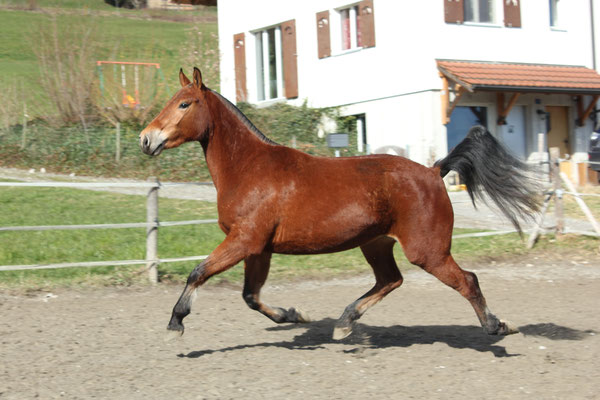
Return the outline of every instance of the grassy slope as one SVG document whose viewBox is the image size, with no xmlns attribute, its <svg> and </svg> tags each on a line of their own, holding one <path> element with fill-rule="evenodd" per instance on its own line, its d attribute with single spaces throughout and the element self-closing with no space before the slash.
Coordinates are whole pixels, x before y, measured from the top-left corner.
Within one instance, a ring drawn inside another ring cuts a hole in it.
<svg viewBox="0 0 600 400">
<path fill-rule="evenodd" d="M 38 9 L 49 8 L 78 9 L 101 10 L 110 11 L 114 10 L 114 8 L 102 0 L 34 0 Z M 0 0 L 0 5 L 10 7 L 29 8 L 29 2 L 26 0 Z"/>
<path fill-rule="evenodd" d="M 111 12 L 94 12 L 95 8 L 88 14 L 84 8 L 80 8 L 75 12 L 60 12 L 57 18 L 59 29 L 65 30 L 77 24 L 85 24 L 96 28 L 96 39 L 101 43 L 97 59 L 109 59 L 125 61 L 160 62 L 164 75 L 171 89 L 176 87 L 180 64 L 179 49 L 186 38 L 186 32 L 193 26 L 194 22 L 172 22 L 158 19 L 140 18 L 144 16 L 157 15 L 173 16 L 176 12 L 154 11 L 150 14 L 144 14 L 140 11 L 120 10 L 116 13 L 114 8 L 101 2 L 88 0 L 85 4 L 103 4 L 102 8 Z M 0 9 L 0 86 L 17 82 L 25 89 L 25 95 L 31 99 L 40 97 L 39 74 L 37 60 L 32 48 L 35 44 L 39 26 L 48 22 L 49 16 L 41 12 L 20 11 Z M 203 32 L 216 34 L 217 28 L 216 22 L 203 22 L 198 24 Z M 80 2 L 48 2 L 42 2 L 66 8 Z M 204 16 L 205 12 L 190 15 Z M 49 8 L 44 11 L 53 10 L 62 10 L 57 8 Z M 35 110 L 29 111 L 35 115 Z"/>
</svg>

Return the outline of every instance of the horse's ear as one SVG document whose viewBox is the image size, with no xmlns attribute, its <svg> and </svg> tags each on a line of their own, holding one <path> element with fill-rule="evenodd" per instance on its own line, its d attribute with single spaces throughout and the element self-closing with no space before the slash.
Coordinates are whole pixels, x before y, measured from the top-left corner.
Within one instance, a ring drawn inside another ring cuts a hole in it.
<svg viewBox="0 0 600 400">
<path fill-rule="evenodd" d="M 196 67 L 194 67 L 193 77 L 194 81 L 194 86 L 198 87 L 196 88 L 201 88 L 203 84 L 202 81 L 202 76 L 200 70 Z"/>
<path fill-rule="evenodd" d="M 179 76 L 179 80 L 182 87 L 184 87 L 190 84 L 191 83 L 190 81 L 185 75 L 182 69 L 180 68 Z"/>
</svg>

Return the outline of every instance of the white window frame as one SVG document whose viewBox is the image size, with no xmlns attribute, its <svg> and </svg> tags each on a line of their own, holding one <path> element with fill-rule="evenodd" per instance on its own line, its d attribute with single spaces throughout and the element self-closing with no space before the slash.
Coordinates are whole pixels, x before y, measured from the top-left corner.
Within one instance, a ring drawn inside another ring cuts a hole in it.
<svg viewBox="0 0 600 400">
<path fill-rule="evenodd" d="M 366 136 L 366 113 L 356 115 L 356 123 L 357 145 L 357 151 L 360 153 L 365 153 L 370 154 L 370 147 L 368 143 L 368 140 Z"/>
<path fill-rule="evenodd" d="M 565 31 L 563 24 L 561 24 L 561 15 L 564 16 L 564 12 L 563 9 L 566 1 L 554 0 L 549 0 L 549 23 L 550 29 L 560 31 Z"/>
<path fill-rule="evenodd" d="M 345 5 L 339 8 L 333 9 L 332 16 L 330 19 L 330 43 L 333 56 L 355 52 L 364 49 L 358 46 L 358 35 L 357 26 L 358 10 L 359 2 Z M 348 11 L 350 24 L 350 47 L 347 49 L 343 49 L 342 14 L 346 11 Z"/>
<path fill-rule="evenodd" d="M 491 22 L 468 21 L 465 15 L 464 23 L 465 25 L 484 26 L 497 27 L 502 26 L 504 11 L 502 2 L 508 0 L 492 0 L 490 9 L 492 14 Z M 464 9 L 466 12 L 466 3 L 472 1 L 476 3 L 475 11 L 477 9 L 479 4 L 478 3 L 479 0 L 464 0 Z M 478 14 L 476 11 L 474 14 Z"/>
<path fill-rule="evenodd" d="M 255 52 L 256 84 L 256 98 L 257 102 L 265 102 L 278 101 L 284 98 L 284 82 L 282 57 L 283 57 L 281 37 L 281 25 L 274 25 L 250 32 L 254 35 Z M 274 31 L 275 71 L 275 85 L 276 93 L 275 97 L 271 97 L 271 82 L 270 78 L 271 72 L 271 66 L 269 62 L 269 40 L 268 38 L 270 29 Z"/>
</svg>

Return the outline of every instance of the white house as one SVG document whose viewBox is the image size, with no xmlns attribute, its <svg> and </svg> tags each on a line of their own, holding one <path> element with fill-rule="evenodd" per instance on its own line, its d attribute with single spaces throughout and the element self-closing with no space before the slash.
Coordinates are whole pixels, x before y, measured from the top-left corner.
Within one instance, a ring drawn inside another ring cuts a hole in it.
<svg viewBox="0 0 600 400">
<path fill-rule="evenodd" d="M 563 154 L 587 159 L 587 143 L 594 125 L 596 101 L 600 95 L 600 76 L 595 72 L 599 52 L 594 48 L 600 41 L 595 32 L 592 16 L 600 12 L 599 0 L 392 0 L 302 0 L 218 0 L 218 13 L 221 60 L 221 93 L 232 101 L 246 101 L 262 106 L 281 101 L 318 107 L 340 106 L 344 115 L 358 115 L 358 145 L 363 151 L 373 152 L 395 146 L 403 149 L 409 158 L 426 165 L 443 156 L 462 138 L 473 124 L 483 124 L 523 159 L 537 160 L 538 133 L 548 133 L 544 145 L 559 146 Z"/>
</svg>

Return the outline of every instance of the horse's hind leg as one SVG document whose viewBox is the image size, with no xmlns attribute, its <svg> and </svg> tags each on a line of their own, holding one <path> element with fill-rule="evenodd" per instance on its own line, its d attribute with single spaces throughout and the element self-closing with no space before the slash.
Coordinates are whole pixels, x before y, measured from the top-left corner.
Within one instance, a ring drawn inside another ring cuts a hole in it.
<svg viewBox="0 0 600 400">
<path fill-rule="evenodd" d="M 250 308 L 258 311 L 272 320 L 277 323 L 292 322 L 290 323 L 306 322 L 311 321 L 307 314 L 295 308 L 286 309 L 278 307 L 272 307 L 260 301 L 260 291 L 266 280 L 269 272 L 270 265 L 271 253 L 266 252 L 261 254 L 248 257 L 245 260 L 245 279 L 243 293 L 243 298 Z"/>
<path fill-rule="evenodd" d="M 370 290 L 361 297 L 346 307 L 343 313 L 336 323 L 333 334 L 334 340 L 340 340 L 348 336 L 352 331 L 353 322 L 358 319 L 371 307 L 380 301 L 389 293 L 402 284 L 403 279 L 393 257 L 393 247 L 396 241 L 392 238 L 386 236 L 382 236 L 361 246 L 361 249 L 365 257 L 371 266 L 375 275 L 376 282 L 372 289 Z"/>
<path fill-rule="evenodd" d="M 449 253 L 449 251 L 437 251 L 438 248 L 433 240 L 425 251 L 420 245 L 411 246 L 411 243 L 403 243 L 405 254 L 412 263 L 421 267 L 447 285 L 455 289 L 471 303 L 482 326 L 487 333 L 491 335 L 505 335 L 518 332 L 519 331 L 511 327 L 504 321 L 499 320 L 488 308 L 484 297 L 479 286 L 478 280 L 475 274 L 460 268 Z M 418 252 L 415 248 L 419 248 Z"/>
</svg>

